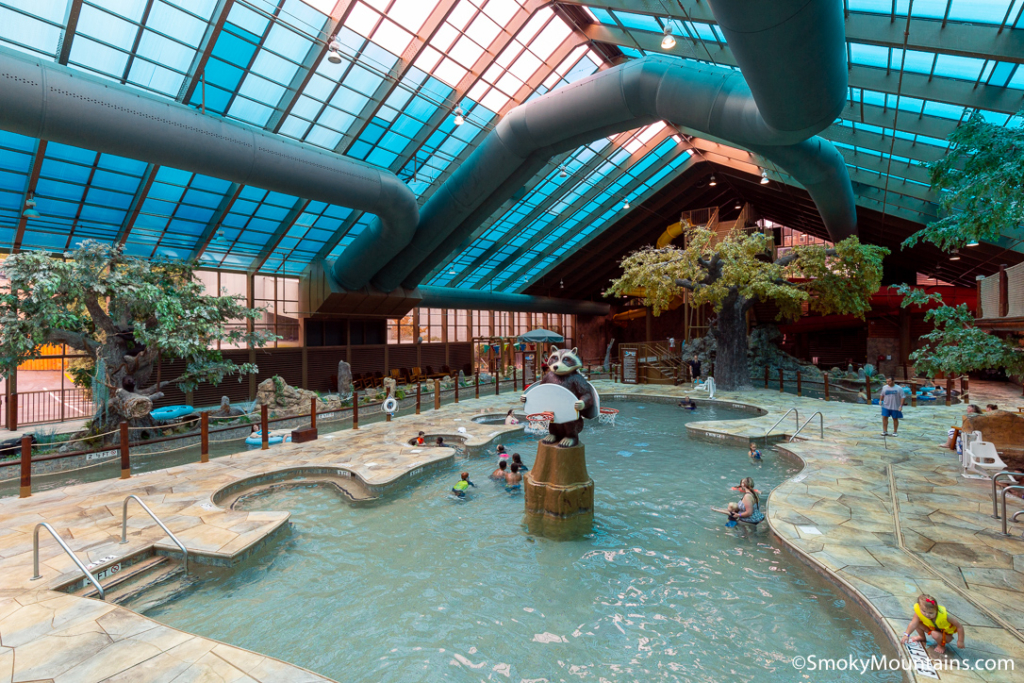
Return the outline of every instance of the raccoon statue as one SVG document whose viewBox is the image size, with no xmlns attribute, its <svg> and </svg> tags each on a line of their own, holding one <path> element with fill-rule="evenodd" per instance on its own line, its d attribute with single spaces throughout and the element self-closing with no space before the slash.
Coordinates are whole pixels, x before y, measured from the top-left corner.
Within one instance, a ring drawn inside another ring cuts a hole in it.
<svg viewBox="0 0 1024 683">
<path fill-rule="evenodd" d="M 579 373 L 582 363 L 577 354 L 577 349 L 563 350 L 553 347 L 547 361 L 548 371 L 541 380 L 541 384 L 557 384 L 571 391 L 578 399 L 575 405 L 580 414 L 579 418 L 572 422 L 557 424 L 552 422 L 549 426 L 549 433 L 542 441 L 549 444 L 557 442 L 560 447 L 571 447 L 579 444 L 579 435 L 583 428 L 583 418 L 592 419 L 598 416 L 599 404 L 594 387 Z"/>
</svg>

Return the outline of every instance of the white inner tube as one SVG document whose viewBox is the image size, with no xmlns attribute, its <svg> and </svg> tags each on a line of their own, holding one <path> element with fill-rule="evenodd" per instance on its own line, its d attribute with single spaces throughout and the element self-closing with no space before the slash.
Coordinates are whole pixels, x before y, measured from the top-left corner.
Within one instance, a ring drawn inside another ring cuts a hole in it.
<svg viewBox="0 0 1024 683">
<path fill-rule="evenodd" d="M 397 412 L 398 407 L 398 403 L 396 399 L 392 397 L 388 397 L 382 404 L 382 412 L 389 413 L 393 414 L 393 413 Z"/>
</svg>

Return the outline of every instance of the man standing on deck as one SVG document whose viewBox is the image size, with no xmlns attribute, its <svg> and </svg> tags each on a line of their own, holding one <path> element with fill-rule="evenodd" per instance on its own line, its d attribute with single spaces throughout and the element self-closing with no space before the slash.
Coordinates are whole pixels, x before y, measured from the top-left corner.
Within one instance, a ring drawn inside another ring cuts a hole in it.
<svg viewBox="0 0 1024 683">
<path fill-rule="evenodd" d="M 901 410 L 904 404 L 905 397 L 902 387 L 895 386 L 893 377 L 889 377 L 886 381 L 886 385 L 881 388 L 879 395 L 883 427 L 883 436 L 888 436 L 888 419 L 892 416 L 894 427 L 893 437 L 898 436 L 899 420 L 903 418 Z"/>
</svg>

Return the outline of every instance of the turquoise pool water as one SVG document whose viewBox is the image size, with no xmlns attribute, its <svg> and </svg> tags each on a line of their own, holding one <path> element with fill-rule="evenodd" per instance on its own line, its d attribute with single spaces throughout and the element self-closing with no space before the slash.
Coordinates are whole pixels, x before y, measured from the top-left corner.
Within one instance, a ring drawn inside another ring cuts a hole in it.
<svg viewBox="0 0 1024 683">
<path fill-rule="evenodd" d="M 748 475 L 764 493 L 799 469 L 768 450 L 762 463 L 751 464 L 744 448 L 687 438 L 685 422 L 747 415 L 712 407 L 690 413 L 666 405 L 621 403 L 616 427 L 588 424 L 584 433 L 590 473 L 597 483 L 595 532 L 575 542 L 555 542 L 526 535 L 522 524 L 523 500 L 486 479 L 495 464 L 490 456 L 471 459 L 444 473 L 428 476 L 381 501 L 354 507 L 326 488 L 284 489 L 247 499 L 248 508 L 292 511 L 291 535 L 236 570 L 200 570 L 200 580 L 146 614 L 172 626 L 268 654 L 342 681 L 585 681 L 790 682 L 800 680 L 891 682 L 902 680 L 895 672 L 806 674 L 791 668 L 793 656 L 844 657 L 881 655 L 880 641 L 866 625 L 867 616 L 829 584 L 783 549 L 765 527 L 725 529 L 725 517 L 709 510 L 736 498 L 729 487 Z M 468 502 L 453 501 L 447 493 L 461 468 L 469 470 L 476 485 Z M 537 446 L 524 439 L 511 446 L 530 464 Z"/>
</svg>

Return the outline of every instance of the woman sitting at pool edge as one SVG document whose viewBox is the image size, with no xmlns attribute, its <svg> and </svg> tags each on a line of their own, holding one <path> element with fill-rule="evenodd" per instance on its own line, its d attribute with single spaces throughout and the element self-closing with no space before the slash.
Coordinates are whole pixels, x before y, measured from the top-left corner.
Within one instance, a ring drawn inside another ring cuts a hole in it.
<svg viewBox="0 0 1024 683">
<path fill-rule="evenodd" d="M 754 482 L 751 477 L 746 477 L 741 482 L 739 488 L 744 493 L 739 503 L 738 512 L 729 515 L 730 520 L 735 520 L 744 523 L 750 524 L 755 526 L 764 520 L 764 515 L 759 506 L 759 497 L 755 488 Z"/>
</svg>

